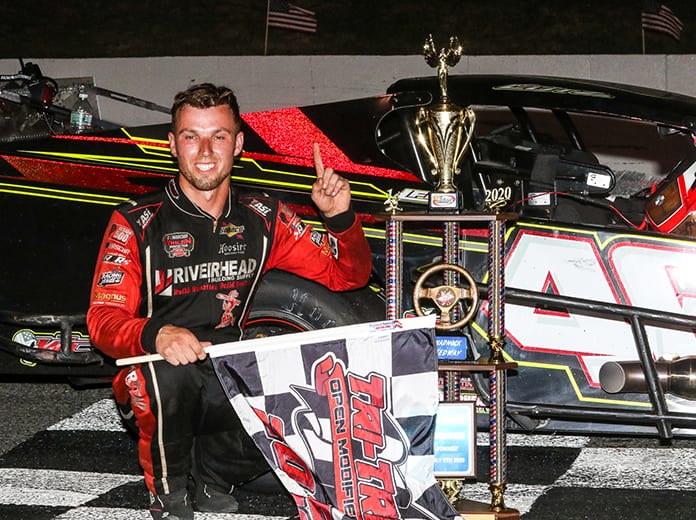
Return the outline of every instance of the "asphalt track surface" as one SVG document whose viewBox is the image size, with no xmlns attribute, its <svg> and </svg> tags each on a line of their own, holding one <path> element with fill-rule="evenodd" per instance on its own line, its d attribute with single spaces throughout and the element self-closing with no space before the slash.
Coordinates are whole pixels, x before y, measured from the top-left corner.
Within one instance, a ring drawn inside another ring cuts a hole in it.
<svg viewBox="0 0 696 520">
<path fill-rule="evenodd" d="M 0 400 L 2 408 L 0 451 L 0 519 L 56 520 L 93 520 L 149 519 L 144 485 L 136 460 L 136 443 L 132 436 L 124 430 L 113 407 L 108 389 L 77 390 L 62 384 L 0 383 Z M 690 520 L 696 517 L 696 440 L 676 440 L 667 446 L 654 439 L 510 434 L 509 439 L 508 487 L 505 494 L 506 505 L 519 511 L 523 520 L 609 520 L 646 520 L 651 519 Z M 239 514 L 196 514 L 196 520 L 278 520 L 294 517 L 296 511 L 285 493 L 266 489 L 235 492 L 241 504 Z M 478 447 L 478 480 L 465 483 L 463 495 L 466 499 L 490 502 L 487 480 L 487 448 Z M 479 433 L 479 442 L 487 445 L 487 436 Z"/>
</svg>

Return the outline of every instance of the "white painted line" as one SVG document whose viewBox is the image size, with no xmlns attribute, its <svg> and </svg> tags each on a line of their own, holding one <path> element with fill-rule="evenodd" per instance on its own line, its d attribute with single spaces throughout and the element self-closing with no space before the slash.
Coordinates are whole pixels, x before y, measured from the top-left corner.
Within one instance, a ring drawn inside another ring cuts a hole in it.
<svg viewBox="0 0 696 520">
<path fill-rule="evenodd" d="M 0 468 L 0 503 L 5 504 L 59 506 L 78 506 L 96 498 L 112 489 L 125 484 L 142 480 L 141 475 L 131 475 L 100 473 L 78 472 L 38 469 L 14 468 Z"/>
<path fill-rule="evenodd" d="M 644 448 L 639 450 L 628 448 L 586 448 L 580 454 L 566 473 L 555 482 L 554 487 L 614 488 L 647 489 L 696 490 L 696 481 L 693 476 L 696 465 L 696 448 Z"/>
<path fill-rule="evenodd" d="M 590 441 L 589 437 L 580 436 L 560 435 L 530 434 L 522 434 L 517 433 L 513 434 L 507 434 L 507 446 L 537 447 L 548 447 L 571 448 L 584 448 Z M 489 443 L 489 434 L 486 432 L 481 432 L 477 434 L 477 443 L 481 446 L 487 446 Z"/>
<path fill-rule="evenodd" d="M 99 431 L 126 431 L 124 427 L 115 405 L 114 399 L 104 399 L 94 403 L 88 407 L 73 415 L 49 427 L 48 430 L 66 430 Z"/>
<path fill-rule="evenodd" d="M 116 508 L 79 507 L 56 517 L 56 520 L 151 520 L 151 516 L 146 508 L 140 510 Z M 195 520 L 286 520 L 288 516 L 270 516 L 256 515 L 234 514 L 203 513 L 195 512 Z"/>
</svg>

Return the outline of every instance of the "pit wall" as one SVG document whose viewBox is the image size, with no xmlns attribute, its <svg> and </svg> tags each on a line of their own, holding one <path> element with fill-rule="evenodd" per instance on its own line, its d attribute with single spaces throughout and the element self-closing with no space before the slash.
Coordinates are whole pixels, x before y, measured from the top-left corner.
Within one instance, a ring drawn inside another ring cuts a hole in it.
<svg viewBox="0 0 696 520">
<path fill-rule="evenodd" d="M 392 82 L 403 77 L 432 75 L 436 72 L 426 64 L 422 56 L 274 56 L 119 58 L 111 59 L 23 59 L 39 65 L 44 75 L 56 78 L 92 77 L 97 86 L 150 101 L 168 107 L 175 93 L 192 84 L 206 81 L 228 85 L 236 91 L 243 113 L 292 106 L 300 106 L 383 94 Z M 527 55 L 523 56 L 464 56 L 450 74 L 501 73 L 564 76 L 624 83 L 672 91 L 696 97 L 696 55 Z M 102 118 L 126 125 L 135 125 L 168 122 L 168 114 L 146 110 L 101 97 L 98 104 Z M 0 59 L 0 74 L 18 73 L 20 63 L 14 59 Z"/>
</svg>

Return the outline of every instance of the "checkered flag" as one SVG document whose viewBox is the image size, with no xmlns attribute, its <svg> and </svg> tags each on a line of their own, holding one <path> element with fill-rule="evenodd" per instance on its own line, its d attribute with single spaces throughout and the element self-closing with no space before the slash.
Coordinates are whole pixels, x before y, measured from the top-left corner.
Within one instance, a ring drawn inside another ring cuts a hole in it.
<svg viewBox="0 0 696 520">
<path fill-rule="evenodd" d="M 232 404 L 247 430 L 296 502 L 301 519 L 315 520 L 360 518 L 365 520 L 390 519 L 450 519 L 458 516 L 437 485 L 433 472 L 433 449 L 434 419 L 438 402 L 434 316 L 362 324 L 226 344 L 209 350 L 216 372 Z"/>
</svg>

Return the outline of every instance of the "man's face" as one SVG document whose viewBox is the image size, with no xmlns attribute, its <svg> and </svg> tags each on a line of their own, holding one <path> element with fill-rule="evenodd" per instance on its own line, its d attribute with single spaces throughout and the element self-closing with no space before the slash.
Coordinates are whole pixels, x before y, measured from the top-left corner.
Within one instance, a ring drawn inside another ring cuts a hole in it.
<svg viewBox="0 0 696 520">
<path fill-rule="evenodd" d="M 236 131 L 235 120 L 231 109 L 227 105 L 200 109 L 185 105 L 178 114 L 174 131 L 169 133 L 169 142 L 172 155 L 178 159 L 181 182 L 201 191 L 213 191 L 228 180 L 233 166 L 234 156 L 241 152 L 243 145 L 243 134 Z"/>
</svg>

